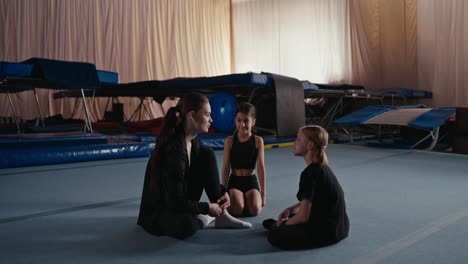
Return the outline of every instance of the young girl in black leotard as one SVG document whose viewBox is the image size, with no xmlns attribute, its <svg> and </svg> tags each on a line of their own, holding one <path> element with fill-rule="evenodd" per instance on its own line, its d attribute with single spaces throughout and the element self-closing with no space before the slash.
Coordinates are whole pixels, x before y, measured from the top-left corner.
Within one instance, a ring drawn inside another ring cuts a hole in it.
<svg viewBox="0 0 468 264">
<path fill-rule="evenodd" d="M 252 132 L 255 122 L 255 108 L 251 103 L 244 103 L 239 104 L 235 117 L 236 131 L 234 135 L 226 138 L 224 148 L 224 160 L 222 172 L 222 184 L 228 188 L 231 201 L 231 205 L 228 210 L 233 216 L 255 216 L 259 214 L 266 202 L 266 189 L 263 139 Z M 255 174 L 256 168 L 260 185 Z"/>
<path fill-rule="evenodd" d="M 349 220 L 346 211 L 346 207 L 344 197 L 344 193 L 337 179 L 327 163 L 327 157 L 325 151 L 328 141 L 328 133 L 322 128 L 318 126 L 306 126 L 299 130 L 294 147 L 294 155 L 303 157 L 308 166 L 301 172 L 299 188 L 297 195 L 299 203 L 287 208 L 280 213 L 277 220 L 269 219 L 263 222 L 264 227 L 271 230 L 268 235 L 269 242 L 275 246 L 284 249 L 300 249 L 320 247 L 334 244 L 347 237 L 349 230 Z"/>
</svg>

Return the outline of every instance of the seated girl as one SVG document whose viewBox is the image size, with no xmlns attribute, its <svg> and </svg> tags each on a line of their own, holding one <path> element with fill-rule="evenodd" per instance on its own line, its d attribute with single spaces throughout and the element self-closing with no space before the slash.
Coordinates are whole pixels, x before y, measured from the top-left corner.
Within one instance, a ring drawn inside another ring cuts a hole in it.
<svg viewBox="0 0 468 264">
<path fill-rule="evenodd" d="M 271 244 L 282 249 L 303 249 L 321 247 L 334 244 L 347 237 L 349 230 L 349 220 L 346 211 L 344 193 L 334 173 L 327 164 L 327 157 L 325 151 L 328 141 L 328 133 L 322 128 L 318 126 L 306 126 L 299 130 L 294 147 L 294 155 L 303 157 L 307 166 L 302 172 L 300 178 L 299 189 L 297 195 L 298 203 L 283 210 L 278 216 L 277 220 L 269 219 L 263 222 L 264 227 L 270 230 L 268 235 L 268 239 Z"/>
<path fill-rule="evenodd" d="M 239 104 L 236 112 L 235 119 L 236 130 L 234 135 L 226 138 L 224 146 L 224 160 L 222 172 L 222 183 L 229 191 L 231 205 L 227 210 L 234 216 L 255 216 L 259 214 L 266 202 L 265 196 L 266 190 L 264 157 L 264 144 L 262 138 L 254 134 L 252 130 L 255 124 L 255 108 L 252 104 L 244 102 Z M 256 167 L 259 180 L 258 182 L 255 172 Z"/>
</svg>

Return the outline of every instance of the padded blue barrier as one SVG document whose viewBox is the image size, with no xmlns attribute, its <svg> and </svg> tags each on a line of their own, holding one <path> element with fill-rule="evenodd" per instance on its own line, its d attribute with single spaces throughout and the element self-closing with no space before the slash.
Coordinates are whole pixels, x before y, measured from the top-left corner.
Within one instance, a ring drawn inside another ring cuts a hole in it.
<svg viewBox="0 0 468 264">
<path fill-rule="evenodd" d="M 410 123 L 409 126 L 411 126 L 426 129 L 434 129 L 444 124 L 451 116 L 455 115 L 456 109 L 457 108 L 449 107 L 447 108 L 442 108 L 432 109 L 429 111 L 423 114 Z"/>
<path fill-rule="evenodd" d="M 58 135 L 55 139 L 50 133 L 50 137 L 42 139 L 37 135 L 20 139 L 12 137 L 1 137 L 0 146 L 0 168 L 7 168 L 57 164 L 73 162 L 142 157 L 149 157 L 155 145 L 155 135 L 151 133 L 138 133 L 140 134 L 109 136 L 88 134 L 68 136 L 64 135 Z M 199 137 L 202 145 L 218 150 L 224 149 L 224 139 L 233 134 L 218 134 L 200 134 Z M 295 141 L 295 137 L 264 136 L 265 148 L 269 145 L 280 147 L 290 145 Z"/>
<path fill-rule="evenodd" d="M 31 77 L 33 66 L 32 64 L 22 63 L 8 62 L 4 61 L 0 61 L 0 80 L 5 78 L 8 77 Z"/>
<path fill-rule="evenodd" d="M 132 158 L 141 157 L 148 157 L 155 145 L 139 142 L 132 142 L 134 143 L 118 144 L 79 145 L 65 146 L 57 146 L 44 148 L 39 146 L 35 147 L 25 147 L 10 149 L 6 149 L 0 148 L 0 155 L 2 158 L 0 162 L 0 168 L 8 168 L 30 166 L 47 165 L 73 162 L 90 161 L 110 159 Z"/>
<path fill-rule="evenodd" d="M 103 144 L 107 144 L 107 136 L 98 134 L 70 133 L 44 133 L 36 134 L 32 133 L 30 134 L 26 134 L 4 135 L 0 136 L 0 148 L 34 147 L 45 146 L 50 147 L 55 146 L 78 145 Z"/>
<path fill-rule="evenodd" d="M 61 89 L 95 89 L 101 87 L 95 65 L 90 63 L 55 60 L 40 58 L 31 58 L 22 62 L 25 63 L 34 64 L 32 75 L 35 78 L 42 80 L 40 84 L 40 88 Z"/>
<path fill-rule="evenodd" d="M 30 78 L 32 75 L 33 65 L 31 64 L 0 61 L 0 81 L 7 80 L 7 81 L 0 85 L 0 92 L 18 92 L 32 89 L 32 86 L 23 84 L 19 85 L 18 84 L 14 85 L 9 85 L 7 79 L 10 78 Z"/>
<path fill-rule="evenodd" d="M 109 85 L 118 84 L 118 73 L 116 72 L 107 71 L 101 70 L 97 70 L 97 72 L 98 78 L 101 84 Z"/>
</svg>

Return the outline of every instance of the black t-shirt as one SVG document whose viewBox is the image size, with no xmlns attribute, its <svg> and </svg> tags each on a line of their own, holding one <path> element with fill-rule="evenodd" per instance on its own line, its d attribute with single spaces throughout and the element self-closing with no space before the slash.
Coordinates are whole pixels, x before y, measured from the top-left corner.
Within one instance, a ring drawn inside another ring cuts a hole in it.
<svg viewBox="0 0 468 264">
<path fill-rule="evenodd" d="M 297 199 L 300 201 L 304 199 L 310 200 L 312 204 L 308 225 L 311 231 L 316 234 L 317 232 L 326 239 L 334 241 L 343 239 L 348 236 L 349 228 L 349 220 L 346 211 L 346 207 L 344 197 L 344 193 L 336 177 L 330 168 L 326 165 L 310 164 L 301 174 Z"/>
</svg>

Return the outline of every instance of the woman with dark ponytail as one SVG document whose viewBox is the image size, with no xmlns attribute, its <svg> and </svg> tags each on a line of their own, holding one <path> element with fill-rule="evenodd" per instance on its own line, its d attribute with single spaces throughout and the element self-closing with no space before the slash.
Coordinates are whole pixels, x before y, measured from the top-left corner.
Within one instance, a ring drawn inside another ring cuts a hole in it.
<svg viewBox="0 0 468 264">
<path fill-rule="evenodd" d="M 156 145 L 148 162 L 146 170 L 139 215 L 138 224 L 148 232 L 155 235 L 164 235 L 182 239 L 188 238 L 214 220 L 216 228 L 251 228 L 251 224 L 237 219 L 230 216 L 226 209 L 230 204 L 229 196 L 220 184 L 219 175 L 215 154 L 213 150 L 202 146 L 196 137 L 200 133 L 207 133 L 212 122 L 211 115 L 211 108 L 207 97 L 197 93 L 190 93 L 183 96 L 176 107 L 171 108 L 166 115 L 160 136 L 156 139 Z M 199 202 L 204 189 L 211 202 Z"/>
<path fill-rule="evenodd" d="M 347 237 L 349 230 L 349 220 L 347 215 L 344 197 L 344 193 L 336 177 L 328 165 L 328 160 L 325 152 L 328 142 L 328 134 L 325 129 L 319 126 L 305 126 L 299 130 L 294 147 L 294 155 L 303 157 L 307 166 L 301 173 L 298 193 L 296 194 L 299 203 L 287 208 L 280 213 L 277 220 L 269 219 L 263 222 L 264 227 L 269 230 L 268 239 L 271 244 L 282 249 L 301 249 L 321 247 L 334 244 Z"/>
</svg>

